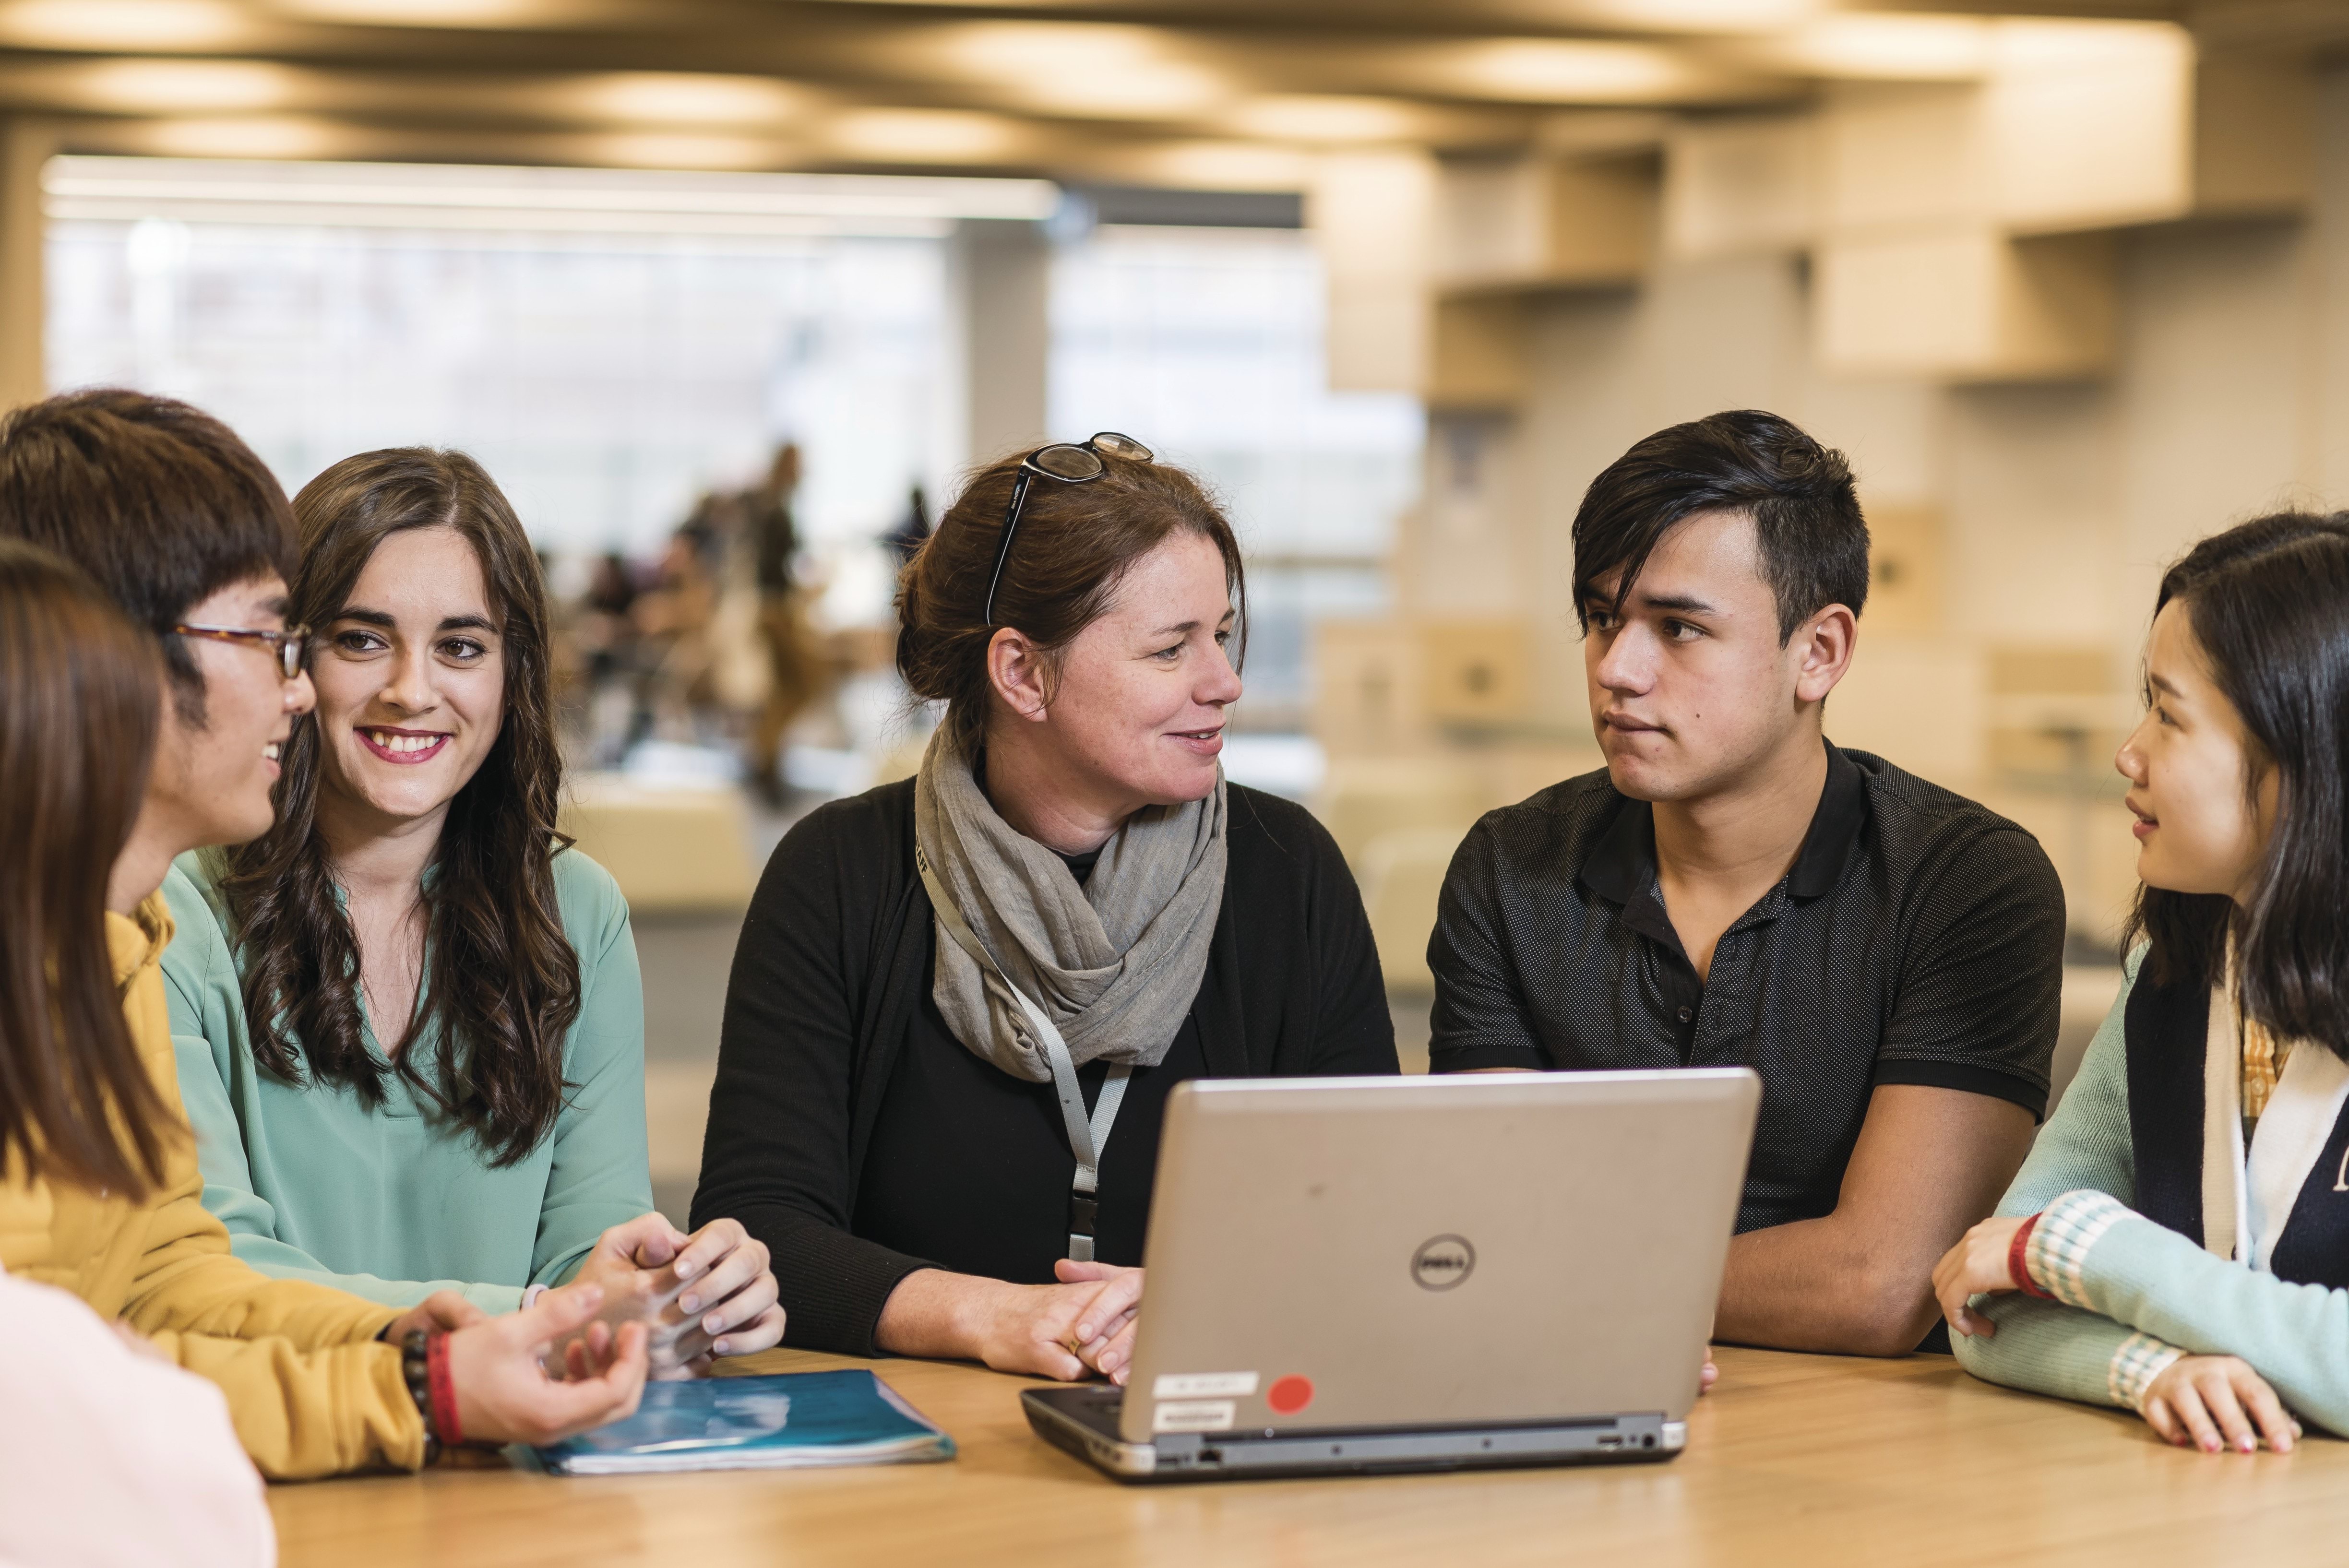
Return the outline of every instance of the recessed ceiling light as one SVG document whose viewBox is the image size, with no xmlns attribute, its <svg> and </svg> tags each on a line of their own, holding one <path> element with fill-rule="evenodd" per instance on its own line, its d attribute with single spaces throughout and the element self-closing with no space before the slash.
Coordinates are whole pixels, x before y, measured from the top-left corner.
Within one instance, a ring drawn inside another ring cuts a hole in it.
<svg viewBox="0 0 2349 1568">
<path fill-rule="evenodd" d="M 1418 128 L 1420 117 L 1412 108 L 1393 100 L 1371 98 L 1293 95 L 1258 98 L 1237 105 L 1227 118 L 1233 129 L 1268 139 L 1316 143 L 1340 144 L 1407 140 Z"/>
<path fill-rule="evenodd" d="M 14 0 L 0 6 L 0 38 L 17 46 L 69 49 L 140 49 L 215 46 L 234 42 L 248 31 L 246 17 L 222 0 Z"/>
<path fill-rule="evenodd" d="M 141 128 L 137 138 L 149 150 L 175 157 L 243 159 L 311 159 L 334 156 L 347 146 L 347 138 L 337 128 L 317 120 L 297 117 L 165 119 Z"/>
<path fill-rule="evenodd" d="M 163 59 L 122 59 L 90 63 L 57 75 L 77 102 L 88 107 L 149 114 L 261 109 L 285 105 L 294 94 L 294 75 L 284 67 L 258 61 Z"/>
<path fill-rule="evenodd" d="M 1516 38 L 1460 44 L 1416 52 L 1419 71 L 1453 90 L 1470 95 L 1519 102 L 1602 103 L 1653 101 L 1686 93 L 1702 85 L 1704 76 L 1671 49 L 1640 44 L 1582 40 Z"/>
<path fill-rule="evenodd" d="M 1008 157 L 1019 141 L 1017 126 L 999 116 L 959 110 L 902 108 L 869 108 L 846 111 L 826 126 L 826 141 L 838 150 L 852 157 L 879 161 L 949 162 L 984 161 Z"/>
<path fill-rule="evenodd" d="M 1231 87 L 1222 74 L 1180 57 L 1166 35 L 1157 29 L 1133 26 L 1019 21 L 993 21 L 950 25 L 936 33 L 947 65 L 962 79 L 985 85 L 1039 109 L 1071 115 L 1115 119 L 1177 119 L 1206 111 L 1227 97 Z"/>
<path fill-rule="evenodd" d="M 805 95 L 786 84 L 765 77 L 685 73 L 616 72 L 576 79 L 564 94 L 579 110 L 597 118 L 656 125 L 757 125 L 789 119 L 805 108 Z"/>
<path fill-rule="evenodd" d="M 1745 33 L 1778 31 L 1796 25 L 1830 8 L 1830 0 L 1565 0 L 1543 9 L 1560 23 L 1587 23 L 1643 32 Z M 1526 15 L 1524 6 L 1514 14 Z"/>
<path fill-rule="evenodd" d="M 594 161 L 631 167 L 663 169 L 754 169 L 771 167 L 783 160 L 778 144 L 762 139 L 679 133 L 632 132 L 610 134 L 584 139 Z"/>
<path fill-rule="evenodd" d="M 353 25 L 480 27 L 528 26 L 561 21 L 591 18 L 605 7 L 566 4 L 560 0 L 265 0 L 271 9 L 299 17 Z"/>
<path fill-rule="evenodd" d="M 1143 151 L 1136 160 L 1136 172 L 1172 184 L 1197 189 L 1299 191 L 1311 181 L 1315 156 L 1297 150 L 1267 146 L 1259 143 L 1203 140 L 1170 143 Z"/>
<path fill-rule="evenodd" d="M 1847 15 L 1825 18 L 1756 45 L 1760 59 L 1772 67 L 1816 76 L 1866 79 L 1961 80 L 1980 76 L 1992 65 L 1992 23 L 1986 18 L 1953 15 Z"/>
</svg>

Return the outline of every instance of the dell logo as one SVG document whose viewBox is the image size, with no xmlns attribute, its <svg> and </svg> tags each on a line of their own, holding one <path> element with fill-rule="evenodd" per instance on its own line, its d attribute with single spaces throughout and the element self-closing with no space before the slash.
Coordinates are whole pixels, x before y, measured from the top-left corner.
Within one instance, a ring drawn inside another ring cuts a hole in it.
<svg viewBox="0 0 2349 1568">
<path fill-rule="evenodd" d="M 1413 1254 L 1411 1263 L 1412 1278 L 1423 1289 L 1437 1292 L 1451 1290 L 1466 1281 L 1475 1264 L 1475 1251 L 1466 1239 L 1451 1233 L 1434 1237 L 1423 1243 Z"/>
</svg>

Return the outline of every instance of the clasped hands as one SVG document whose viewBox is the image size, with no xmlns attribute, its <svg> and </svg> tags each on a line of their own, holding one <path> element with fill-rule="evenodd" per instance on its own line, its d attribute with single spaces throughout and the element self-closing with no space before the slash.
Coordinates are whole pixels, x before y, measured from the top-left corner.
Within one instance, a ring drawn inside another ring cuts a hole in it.
<svg viewBox="0 0 2349 1568">
<path fill-rule="evenodd" d="M 463 1436 L 469 1440 L 548 1443 L 633 1414 L 647 1377 L 683 1378 L 706 1372 L 712 1356 L 747 1354 L 779 1344 L 785 1322 L 766 1248 L 733 1220 L 719 1220 L 688 1237 L 657 1212 L 604 1232 L 568 1284 L 548 1291 L 530 1307 L 494 1318 L 455 1292 L 438 1292 L 389 1325 L 384 1337 L 394 1342 L 417 1328 L 449 1333 L 450 1367 Z"/>
<path fill-rule="evenodd" d="M 990 1322 L 978 1339 L 979 1359 L 997 1369 L 1037 1374 L 1072 1381 L 1095 1373 L 1123 1386 L 1130 1371 L 1144 1276 L 1142 1268 L 1063 1259 L 1055 1263 L 1056 1285 L 1003 1285 Z"/>
<path fill-rule="evenodd" d="M 2147 1386 L 2140 1413 L 2165 1441 L 2210 1453 L 2254 1451 L 2262 1440 L 2276 1453 L 2290 1452 L 2302 1430 L 2266 1380 L 2239 1357 L 2188 1354 L 2172 1362 Z M 2016 1291 L 2010 1261 L 2013 1241 L 2025 1217 L 1990 1218 L 1973 1226 L 1939 1262 L 1931 1274 L 1935 1295 L 1950 1327 L 1959 1335 L 1990 1337 L 1997 1334 L 1996 1323 L 1970 1305 L 1972 1297 Z"/>
</svg>

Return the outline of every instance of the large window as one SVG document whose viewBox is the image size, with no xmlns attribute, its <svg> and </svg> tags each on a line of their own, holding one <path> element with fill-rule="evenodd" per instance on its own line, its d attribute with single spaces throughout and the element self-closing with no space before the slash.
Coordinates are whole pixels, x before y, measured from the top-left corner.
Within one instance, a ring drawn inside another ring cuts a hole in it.
<svg viewBox="0 0 2349 1568">
<path fill-rule="evenodd" d="M 811 181 L 632 176 L 582 170 L 480 170 L 58 159 L 50 167 L 48 375 L 53 387 L 123 383 L 185 397 L 230 421 L 294 489 L 344 454 L 398 443 L 458 445 L 480 457 L 510 492 L 535 538 L 556 551 L 652 552 L 704 488 L 751 479 L 779 436 L 799 438 L 810 459 L 801 500 L 802 530 L 815 546 L 868 540 L 898 519 L 911 483 L 935 482 L 948 467 L 939 403 L 946 215 L 811 218 L 781 199 Z"/>
</svg>

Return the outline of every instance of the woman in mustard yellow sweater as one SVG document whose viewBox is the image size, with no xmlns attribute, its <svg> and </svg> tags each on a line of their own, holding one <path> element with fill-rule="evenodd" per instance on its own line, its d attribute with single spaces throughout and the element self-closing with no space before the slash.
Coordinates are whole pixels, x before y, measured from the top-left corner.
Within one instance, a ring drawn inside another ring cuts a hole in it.
<svg viewBox="0 0 2349 1568">
<path fill-rule="evenodd" d="M 180 1100 L 159 958 L 172 928 L 157 890 L 174 854 L 264 830 L 278 745 L 311 700 L 298 629 L 284 626 L 285 577 L 293 552 L 290 511 L 269 472 L 228 429 L 184 405 L 121 391 L 54 397 L 0 418 L 0 530 L 76 558 L 154 637 L 124 622 L 93 588 L 35 551 L 14 550 L 26 581 L 0 615 L 0 1268 L 66 1290 L 223 1389 L 239 1439 L 264 1474 L 296 1477 L 425 1462 L 435 1440 L 546 1441 L 633 1412 L 646 1371 L 646 1329 L 632 1323 L 614 1336 L 593 1328 L 572 1354 L 572 1380 L 548 1380 L 536 1353 L 585 1327 L 603 1302 L 595 1285 L 551 1292 L 532 1309 L 494 1319 L 451 1294 L 403 1312 L 309 1284 L 265 1279 L 232 1256 L 226 1232 L 201 1205 L 202 1181 Z M 418 1365 L 444 1373 L 438 1398 Z"/>
</svg>

